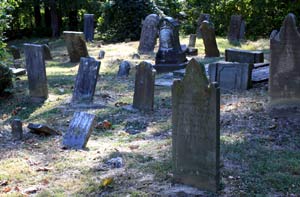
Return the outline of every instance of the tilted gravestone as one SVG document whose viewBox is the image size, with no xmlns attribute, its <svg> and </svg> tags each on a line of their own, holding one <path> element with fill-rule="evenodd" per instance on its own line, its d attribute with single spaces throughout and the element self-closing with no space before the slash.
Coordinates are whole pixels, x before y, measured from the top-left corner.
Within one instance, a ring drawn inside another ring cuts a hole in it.
<svg viewBox="0 0 300 197">
<path fill-rule="evenodd" d="M 198 38 L 202 38 L 202 35 L 200 27 L 202 23 L 202 22 L 206 20 L 206 21 L 211 22 L 210 18 L 210 14 L 206 14 L 204 13 L 200 15 L 197 21 L 197 25 L 196 34 Z"/>
<path fill-rule="evenodd" d="M 245 29 L 245 22 L 243 20 L 241 15 L 232 15 L 231 17 L 229 31 L 228 36 L 228 40 L 231 42 L 238 42 L 243 39 L 244 39 Z"/>
<path fill-rule="evenodd" d="M 50 49 L 48 45 L 47 44 L 43 44 L 43 47 L 45 60 L 52 60 L 52 57 Z"/>
<path fill-rule="evenodd" d="M 63 146 L 67 147 L 68 148 L 80 149 L 84 149 L 92 132 L 95 122 L 95 115 L 89 114 L 85 112 L 75 112 L 71 121 L 68 129 L 63 138 Z"/>
<path fill-rule="evenodd" d="M 159 72 L 167 72 L 180 69 L 185 68 L 187 61 L 185 51 L 183 51 L 179 41 L 179 25 L 178 21 L 170 17 L 163 17 L 160 22 L 159 43 L 159 49 L 156 55 L 154 68 Z"/>
<path fill-rule="evenodd" d="M 225 61 L 233 62 L 248 63 L 254 64 L 255 63 L 263 63 L 264 61 L 264 53 L 261 51 L 254 51 L 246 50 L 234 49 L 230 48 L 225 50 Z"/>
<path fill-rule="evenodd" d="M 41 102 L 48 98 L 48 89 L 46 72 L 45 63 L 44 53 L 44 49 L 43 45 L 30 44 L 26 43 L 27 44 L 24 44 L 25 55 L 26 65 L 27 74 L 28 78 L 29 94 L 31 98 L 31 101 L 36 102 Z"/>
<path fill-rule="evenodd" d="M 119 77 L 128 77 L 131 67 L 130 62 L 126 61 L 122 61 L 119 66 L 119 69 L 117 75 Z"/>
<path fill-rule="evenodd" d="M 74 89 L 73 93 L 72 102 L 73 105 L 80 104 L 90 104 L 93 102 L 93 98 L 98 77 L 99 73 L 100 66 L 100 62 L 95 60 L 95 59 L 90 57 L 86 58 L 82 57 L 80 61 L 80 65 L 79 66 Z"/>
<path fill-rule="evenodd" d="M 224 90 L 246 90 L 250 88 L 252 84 L 251 83 L 251 75 L 253 67 L 253 64 L 246 63 L 228 62 L 220 61 L 215 63 L 209 64 L 208 70 L 210 83 L 215 81 L 218 82 L 221 89 Z"/>
<path fill-rule="evenodd" d="M 142 30 L 140 38 L 140 42 L 139 44 L 138 51 L 140 54 L 144 54 L 153 53 L 156 42 L 158 35 L 158 29 L 159 21 L 160 19 L 158 15 L 154 14 L 149 14 L 145 19 L 143 23 Z"/>
<path fill-rule="evenodd" d="M 216 41 L 215 31 L 214 28 L 213 24 L 208 22 L 209 21 L 203 21 L 200 27 L 202 34 L 203 41 L 205 48 L 205 56 L 208 57 L 219 57 L 220 55 Z"/>
<path fill-rule="evenodd" d="M 156 72 L 152 65 L 150 63 L 146 62 L 141 62 L 137 67 L 137 69 L 135 77 L 135 85 L 133 103 L 133 107 L 142 111 L 149 111 L 153 110 L 154 100 L 154 90 L 155 76 Z"/>
<path fill-rule="evenodd" d="M 23 136 L 22 121 L 19 119 L 14 119 L 11 123 L 12 135 L 13 139 L 20 140 L 24 137 Z"/>
<path fill-rule="evenodd" d="M 174 81 L 172 88 L 172 123 L 173 127 L 172 136 L 172 147 L 174 179 L 182 183 L 191 185 L 196 187 L 214 192 L 218 190 L 219 186 L 220 174 L 219 170 L 220 150 L 220 91 L 217 84 L 215 83 L 210 84 L 205 74 L 205 70 L 204 65 L 200 64 L 193 58 L 189 63 L 186 69 L 186 73 L 183 80 Z"/>
<path fill-rule="evenodd" d="M 86 57 L 90 56 L 88 54 L 87 48 L 84 37 L 83 32 L 65 31 L 64 32 L 64 38 L 66 43 L 67 49 L 70 59 L 71 62 L 79 62 L 81 57 Z"/>
<path fill-rule="evenodd" d="M 273 32 L 273 35 L 270 39 L 271 58 L 270 71 L 269 89 L 270 103 L 272 107 L 298 106 L 300 109 L 300 60 L 300 34 L 296 26 L 296 19 L 295 15 L 290 13 L 286 17 L 280 30 L 277 34 Z"/>
<path fill-rule="evenodd" d="M 88 42 L 90 42 L 94 40 L 94 14 L 84 14 L 84 30 L 85 40 Z"/>
</svg>

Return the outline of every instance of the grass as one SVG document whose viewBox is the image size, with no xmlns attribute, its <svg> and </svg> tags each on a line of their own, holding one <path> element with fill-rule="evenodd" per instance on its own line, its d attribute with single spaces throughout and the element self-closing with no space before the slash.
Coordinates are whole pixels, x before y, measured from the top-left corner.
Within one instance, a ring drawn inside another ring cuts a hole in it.
<svg viewBox="0 0 300 197">
<path fill-rule="evenodd" d="M 28 101 L 27 82 L 27 77 L 22 77 L 17 81 L 14 95 L 8 98 L 0 98 L 0 183 L 8 180 L 8 185 L 0 187 L 0 196 L 22 196 L 21 192 L 32 186 L 39 186 L 37 196 L 96 196 L 100 194 L 110 196 L 141 196 L 158 195 L 170 188 L 172 178 L 171 153 L 171 93 L 169 88 L 155 87 L 155 109 L 154 113 L 131 112 L 124 110 L 120 107 L 116 107 L 116 103 L 132 103 L 135 69 L 133 65 L 128 79 L 117 79 L 116 74 L 120 60 L 129 60 L 134 65 L 143 60 L 154 61 L 155 56 L 146 56 L 142 55 L 140 60 L 131 60 L 132 55 L 137 52 L 138 42 L 119 43 L 103 45 L 99 49 L 97 42 L 88 44 L 89 53 L 92 57 L 97 57 L 99 50 L 106 50 L 105 58 L 101 61 L 100 76 L 97 83 L 94 101 L 106 105 L 104 109 L 87 109 L 83 111 L 97 115 L 97 123 L 107 120 L 113 124 L 112 128 L 106 129 L 94 129 L 86 150 L 79 151 L 61 149 L 62 136 L 52 137 L 40 137 L 29 133 L 25 127 L 30 122 L 43 123 L 65 132 L 75 110 L 68 107 L 68 103 L 71 98 L 78 65 L 68 62 L 67 52 L 63 40 L 50 40 L 50 46 L 54 59 L 46 63 L 47 75 L 49 87 L 49 97 L 46 102 L 40 105 L 32 104 Z M 222 189 L 218 194 L 222 196 L 233 196 L 276 195 L 299 194 L 300 182 L 300 170 L 299 137 L 295 129 L 291 128 L 286 134 L 286 138 L 277 139 L 273 137 L 283 133 L 280 126 L 272 131 L 268 131 L 268 125 L 272 125 L 274 120 L 262 110 L 257 110 L 256 102 L 264 103 L 267 94 L 262 85 L 243 94 L 234 93 L 222 96 L 221 121 L 221 171 Z M 248 41 L 242 43 L 238 46 L 233 46 L 224 38 L 217 37 L 217 41 L 220 52 L 223 56 L 225 49 L 233 47 L 251 50 L 263 50 L 268 54 L 269 46 L 268 40 Z M 11 140 L 9 122 L 15 118 L 20 118 L 24 122 L 25 138 L 22 142 Z M 125 166 L 120 169 L 111 169 L 107 171 L 95 170 L 109 159 L 120 155 L 124 161 Z M 201 40 L 197 39 L 196 46 L 199 51 L 198 59 L 204 63 L 217 60 L 204 58 L 204 48 Z M 126 125 L 137 123 L 137 129 L 144 129 L 140 134 L 130 135 L 125 132 Z M 113 177 L 113 182 L 109 185 L 104 187 L 100 184 L 108 177 Z M 188 36 L 181 37 L 181 44 L 188 44 Z M 50 167 L 50 171 L 36 171 L 42 167 Z M 19 40 L 15 44 L 20 47 L 25 40 Z M 11 192 L 4 192 L 4 187 L 11 187 Z M 26 42 L 40 42 L 40 40 L 26 40 Z M 139 125 L 144 122 L 148 123 L 145 128 Z M 250 115 L 254 119 L 247 119 Z M 17 108 L 17 113 L 12 113 Z M 21 191 L 16 190 L 17 186 Z"/>
</svg>

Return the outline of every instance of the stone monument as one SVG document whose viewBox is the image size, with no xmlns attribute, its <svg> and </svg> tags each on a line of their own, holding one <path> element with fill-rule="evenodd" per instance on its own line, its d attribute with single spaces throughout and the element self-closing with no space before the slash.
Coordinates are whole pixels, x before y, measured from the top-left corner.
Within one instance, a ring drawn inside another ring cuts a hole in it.
<svg viewBox="0 0 300 197">
<path fill-rule="evenodd" d="M 228 36 L 228 40 L 233 43 L 238 42 L 243 39 L 244 39 L 245 29 L 246 28 L 245 21 L 243 20 L 241 15 L 232 15 L 231 17 L 229 31 Z"/>
<path fill-rule="evenodd" d="M 84 14 L 84 32 L 85 40 L 88 42 L 92 42 L 94 39 L 94 14 Z"/>
<path fill-rule="evenodd" d="M 211 22 L 210 18 L 210 14 L 206 14 L 204 13 L 200 15 L 197 21 L 197 25 L 196 34 L 198 38 L 202 38 L 202 35 L 200 27 L 202 23 L 202 22 L 206 20 L 206 21 Z"/>
<path fill-rule="evenodd" d="M 83 32 L 65 31 L 64 32 L 64 38 L 66 43 L 67 49 L 70 59 L 71 62 L 79 62 L 81 57 L 86 57 L 90 56 L 88 54 L 87 47 L 85 41 Z"/>
<path fill-rule="evenodd" d="M 213 24 L 205 20 L 206 21 L 203 21 L 200 27 L 202 34 L 203 41 L 205 48 L 205 57 L 219 57 L 220 55 L 216 41 L 216 39 L 215 32 Z"/>
</svg>

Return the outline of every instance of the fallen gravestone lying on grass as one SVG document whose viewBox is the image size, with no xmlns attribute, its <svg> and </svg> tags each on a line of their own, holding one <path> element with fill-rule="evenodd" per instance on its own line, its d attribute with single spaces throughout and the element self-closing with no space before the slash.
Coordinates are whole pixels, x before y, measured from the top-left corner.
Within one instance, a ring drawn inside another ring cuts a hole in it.
<svg viewBox="0 0 300 197">
<path fill-rule="evenodd" d="M 49 127 L 49 126 L 41 124 L 39 124 L 29 123 L 27 127 L 27 128 L 31 130 L 29 131 L 36 134 L 49 135 L 61 135 L 63 134 L 59 131 Z"/>
</svg>

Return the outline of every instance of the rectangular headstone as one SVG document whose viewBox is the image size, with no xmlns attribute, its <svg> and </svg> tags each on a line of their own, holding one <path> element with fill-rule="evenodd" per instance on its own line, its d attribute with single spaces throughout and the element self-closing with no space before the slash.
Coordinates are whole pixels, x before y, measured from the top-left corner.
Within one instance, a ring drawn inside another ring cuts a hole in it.
<svg viewBox="0 0 300 197">
<path fill-rule="evenodd" d="M 31 99 L 34 102 L 38 102 L 43 101 L 48 98 L 48 89 L 46 72 L 45 63 L 44 53 L 44 49 L 43 45 L 31 44 L 26 44 L 28 43 L 24 44 L 25 53 L 26 65 L 27 74 L 28 78 L 29 92 Z"/>
<path fill-rule="evenodd" d="M 90 114 L 83 112 L 75 112 L 72 120 L 70 124 L 68 129 L 63 138 L 63 145 L 68 148 L 81 149 L 85 148 L 88 140 L 92 132 L 95 122 L 95 115 Z"/>
<path fill-rule="evenodd" d="M 199 65 L 196 60 L 192 59 L 187 66 L 186 73 L 183 80 L 174 81 L 172 88 L 172 123 L 173 127 L 172 142 L 173 167 L 174 175 L 174 179 L 182 183 L 194 186 L 203 189 L 215 192 L 219 189 L 220 171 L 219 173 L 220 151 L 220 90 L 216 83 L 209 84 L 207 77 L 205 75 L 205 70 L 203 65 Z"/>
<path fill-rule="evenodd" d="M 84 14 L 84 30 L 85 40 L 88 42 L 90 42 L 94 40 L 94 14 Z"/>
<path fill-rule="evenodd" d="M 249 63 L 253 64 L 256 63 L 263 63 L 264 61 L 264 56 L 263 52 L 259 51 L 257 51 L 243 50 L 230 48 L 225 50 L 225 61 L 232 62 Z"/>
<path fill-rule="evenodd" d="M 196 44 L 196 39 L 197 37 L 196 36 L 198 35 L 194 34 L 190 34 L 188 47 L 190 47 L 194 48 Z"/>
<path fill-rule="evenodd" d="M 81 57 L 87 57 L 89 56 L 83 32 L 68 31 L 64 31 L 63 34 L 64 34 L 64 38 L 66 43 L 67 49 L 70 59 L 71 62 L 79 62 Z"/>
<path fill-rule="evenodd" d="M 221 89 L 224 90 L 246 90 L 250 88 L 251 86 L 251 76 L 252 72 L 253 64 L 244 63 L 230 62 L 218 61 L 220 62 L 210 64 L 208 68 L 209 78 L 211 82 L 215 81 L 219 83 Z"/>
<path fill-rule="evenodd" d="M 100 66 L 100 62 L 90 57 L 91 58 L 86 58 L 82 57 L 80 60 L 80 63 L 75 83 L 73 95 L 72 100 L 72 104 L 88 104 L 92 103 L 95 90 L 99 73 Z"/>
<path fill-rule="evenodd" d="M 23 131 L 22 126 L 23 124 L 21 120 L 19 119 L 14 119 L 11 123 L 12 135 L 13 139 L 20 140 L 23 138 Z"/>
<path fill-rule="evenodd" d="M 153 110 L 154 100 L 154 90 L 155 76 L 156 72 L 152 65 L 149 63 L 144 61 L 140 63 L 137 67 L 135 82 L 134 96 L 133 101 L 133 107 L 142 111 L 149 111 Z"/>
</svg>

